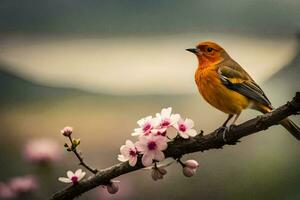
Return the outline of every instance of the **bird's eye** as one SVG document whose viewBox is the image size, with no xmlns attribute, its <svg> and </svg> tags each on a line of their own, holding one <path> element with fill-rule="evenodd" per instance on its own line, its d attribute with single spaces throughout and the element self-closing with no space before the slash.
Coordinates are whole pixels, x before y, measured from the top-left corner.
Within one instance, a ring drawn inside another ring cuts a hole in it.
<svg viewBox="0 0 300 200">
<path fill-rule="evenodd" d="M 212 52 L 214 50 L 210 47 L 208 47 L 207 50 L 207 52 Z"/>
</svg>

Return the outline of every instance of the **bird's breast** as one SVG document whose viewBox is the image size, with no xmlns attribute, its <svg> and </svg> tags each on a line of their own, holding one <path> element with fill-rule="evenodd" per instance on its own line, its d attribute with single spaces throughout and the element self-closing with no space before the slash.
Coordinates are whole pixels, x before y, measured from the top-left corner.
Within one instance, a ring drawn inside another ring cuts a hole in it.
<svg viewBox="0 0 300 200">
<path fill-rule="evenodd" d="M 239 113 L 248 106 L 249 102 L 247 98 L 240 94 L 227 88 L 227 87 L 223 85 L 217 72 L 217 68 L 212 67 L 202 69 L 198 68 L 195 74 L 195 81 L 197 85 L 199 91 L 205 100 L 210 104 L 216 108 L 226 113 L 231 114 L 235 114 Z"/>
<path fill-rule="evenodd" d="M 217 90 L 215 89 L 220 90 L 221 82 L 218 74 L 216 70 L 211 67 L 212 68 L 198 69 L 197 70 L 195 74 L 195 81 L 199 90 L 199 91 L 206 100 L 209 99 L 208 94 L 210 91 Z"/>
</svg>

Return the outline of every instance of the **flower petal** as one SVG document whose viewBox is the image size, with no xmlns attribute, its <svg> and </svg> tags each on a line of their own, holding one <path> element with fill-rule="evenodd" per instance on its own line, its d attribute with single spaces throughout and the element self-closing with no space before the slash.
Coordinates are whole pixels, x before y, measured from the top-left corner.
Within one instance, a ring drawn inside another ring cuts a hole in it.
<svg viewBox="0 0 300 200">
<path fill-rule="evenodd" d="M 78 177 L 81 175 L 82 171 L 82 169 L 78 169 L 77 171 L 76 169 L 75 176 Z"/>
<path fill-rule="evenodd" d="M 139 141 L 135 143 L 136 148 L 139 152 L 143 152 L 146 151 L 147 147 L 146 148 L 146 144 L 142 143 Z"/>
<path fill-rule="evenodd" d="M 82 172 L 78 177 L 78 181 L 79 181 L 84 178 L 84 177 L 86 174 L 86 172 Z"/>
<path fill-rule="evenodd" d="M 147 152 L 143 155 L 142 160 L 142 162 L 144 166 L 150 166 L 153 162 L 154 156 L 154 152 Z"/>
<path fill-rule="evenodd" d="M 171 122 L 172 125 L 177 123 L 180 119 L 181 118 L 179 114 L 172 114 L 170 118 Z"/>
<path fill-rule="evenodd" d="M 179 132 L 179 134 L 182 138 L 187 139 L 190 137 L 185 133 L 187 132 Z"/>
<path fill-rule="evenodd" d="M 178 131 L 179 130 L 179 126 L 178 123 L 174 123 L 176 124 L 173 124 L 173 127 Z"/>
<path fill-rule="evenodd" d="M 193 128 L 194 127 L 194 123 L 193 120 L 187 118 L 185 121 L 185 123 L 189 128 Z"/>
<path fill-rule="evenodd" d="M 121 154 L 125 156 L 126 157 L 130 156 L 129 155 L 129 150 L 130 150 L 128 146 L 122 145 L 120 149 Z"/>
<path fill-rule="evenodd" d="M 152 117 L 153 116 L 148 116 L 146 117 L 145 118 L 145 122 L 147 122 L 151 121 Z"/>
<path fill-rule="evenodd" d="M 136 131 L 130 134 L 133 136 L 138 136 L 142 135 L 142 131 L 136 129 L 133 131 Z"/>
<path fill-rule="evenodd" d="M 155 141 L 158 149 L 161 150 L 165 150 L 167 147 L 167 138 L 163 136 L 157 136 Z"/>
<path fill-rule="evenodd" d="M 162 128 L 153 129 L 152 128 L 151 133 L 157 135 L 155 134 L 164 133 L 166 131 L 167 131 L 168 128 L 166 127 Z"/>
<path fill-rule="evenodd" d="M 122 155 L 118 155 L 118 160 L 122 162 L 124 162 L 128 161 L 128 158 L 126 158 Z"/>
<path fill-rule="evenodd" d="M 70 180 L 74 175 L 75 174 L 71 171 L 67 171 L 67 176 Z"/>
<path fill-rule="evenodd" d="M 138 119 L 137 123 L 141 128 L 145 122 L 145 119 L 143 118 L 139 120 Z"/>
<path fill-rule="evenodd" d="M 60 177 L 57 179 L 61 182 L 66 183 L 71 183 L 72 181 L 68 178 L 64 177 Z"/>
<path fill-rule="evenodd" d="M 143 135 L 139 137 L 139 142 L 143 144 L 147 144 L 149 137 L 150 136 L 145 136 Z"/>
<path fill-rule="evenodd" d="M 170 118 L 171 112 L 172 112 L 172 108 L 170 107 L 162 109 L 161 114 L 161 115 L 163 119 L 166 118 Z"/>
<path fill-rule="evenodd" d="M 187 134 L 192 137 L 195 137 L 197 135 L 197 131 L 193 129 L 191 129 L 187 131 Z"/>
<path fill-rule="evenodd" d="M 159 122 L 160 122 L 162 118 L 160 113 L 156 113 L 156 118 L 158 121 Z"/>
<path fill-rule="evenodd" d="M 158 161 L 161 161 L 165 159 L 165 156 L 163 152 L 158 150 L 155 151 L 154 159 Z"/>
<path fill-rule="evenodd" d="M 136 165 L 137 161 L 137 157 L 131 157 L 129 160 L 129 165 L 133 167 Z"/>
<path fill-rule="evenodd" d="M 157 128 L 159 126 L 160 122 L 160 120 L 156 117 L 154 118 L 153 119 L 152 117 L 151 124 L 153 128 Z"/>
<path fill-rule="evenodd" d="M 126 143 L 125 143 L 127 147 L 131 148 L 134 147 L 134 143 L 130 140 L 126 140 Z"/>
</svg>

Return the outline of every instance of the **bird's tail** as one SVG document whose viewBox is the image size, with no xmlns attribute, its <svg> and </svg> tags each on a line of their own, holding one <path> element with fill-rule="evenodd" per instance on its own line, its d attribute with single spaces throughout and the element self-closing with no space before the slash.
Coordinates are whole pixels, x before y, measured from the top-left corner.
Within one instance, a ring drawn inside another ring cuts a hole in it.
<svg viewBox="0 0 300 200">
<path fill-rule="evenodd" d="M 281 121 L 280 122 L 281 125 L 289 131 L 289 133 L 293 135 L 296 139 L 300 140 L 300 129 L 294 122 L 287 118 L 286 118 Z"/>
<path fill-rule="evenodd" d="M 292 135 L 298 140 L 300 140 L 300 127 L 298 126 L 292 121 L 288 118 L 286 118 L 279 122 L 280 124 L 281 125 Z M 255 109 L 258 110 L 263 113 L 267 113 L 272 111 L 272 109 L 268 107 L 261 105 L 257 106 L 256 104 Z"/>
</svg>

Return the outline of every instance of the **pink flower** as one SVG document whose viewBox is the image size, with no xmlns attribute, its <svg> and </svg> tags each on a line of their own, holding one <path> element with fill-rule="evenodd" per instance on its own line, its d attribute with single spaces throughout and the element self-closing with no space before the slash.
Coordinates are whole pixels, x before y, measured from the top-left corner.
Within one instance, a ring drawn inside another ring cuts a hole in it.
<svg viewBox="0 0 300 200">
<path fill-rule="evenodd" d="M 163 176 L 167 174 L 167 170 L 163 168 L 159 167 L 153 167 L 152 169 L 151 176 L 154 181 L 156 181 L 160 179 L 163 179 Z"/>
<path fill-rule="evenodd" d="M 61 182 L 66 183 L 71 183 L 75 184 L 79 182 L 82 178 L 83 179 L 86 174 L 86 172 L 83 172 L 82 169 L 78 169 L 74 174 L 72 171 L 67 171 L 67 177 L 60 177 L 57 179 Z"/>
<path fill-rule="evenodd" d="M 150 134 L 151 130 L 156 126 L 157 126 L 157 120 L 156 118 L 152 118 L 152 116 L 148 116 L 144 118 L 143 118 L 138 121 L 137 120 L 137 124 L 141 127 L 134 129 L 134 133 L 130 134 L 133 136 L 147 135 Z"/>
<path fill-rule="evenodd" d="M 124 162 L 129 161 L 129 165 L 133 167 L 134 166 L 136 165 L 137 160 L 138 152 L 135 146 L 132 141 L 128 140 L 127 139 L 125 145 L 122 145 L 120 149 L 121 155 L 118 155 L 118 160 L 122 162 Z"/>
<path fill-rule="evenodd" d="M 149 136 L 141 136 L 136 144 L 136 146 L 137 150 L 143 154 L 142 161 L 143 165 L 145 166 L 149 166 L 152 164 L 153 160 L 160 161 L 164 160 L 165 157 L 162 151 L 166 149 L 167 147 L 167 138 L 163 136 L 157 136 L 151 135 Z"/>
<path fill-rule="evenodd" d="M 193 176 L 196 172 L 196 171 L 199 166 L 198 162 L 195 160 L 188 160 L 184 162 L 183 170 L 183 174 L 187 177 L 189 177 Z"/>
<path fill-rule="evenodd" d="M 182 119 L 179 119 L 179 121 L 174 126 L 177 130 L 179 134 L 182 138 L 188 139 L 190 137 L 195 137 L 197 134 L 196 130 L 192 129 L 194 127 L 194 123 L 193 120 L 187 118 L 187 120 L 186 118 L 184 122 Z"/>
<path fill-rule="evenodd" d="M 73 128 L 68 126 L 64 127 L 61 131 L 62 134 L 67 137 L 71 136 L 71 135 L 73 132 Z"/>
<path fill-rule="evenodd" d="M 30 176 L 17 177 L 10 180 L 9 185 L 12 191 L 16 193 L 17 194 L 26 194 L 31 193 L 37 190 L 38 188 L 38 183 L 36 179 L 32 176 L 28 175 Z"/>
<path fill-rule="evenodd" d="M 170 106 L 169 108 L 165 108 L 161 110 L 161 113 L 157 113 L 156 116 L 157 119 L 159 123 L 159 127 L 156 129 L 160 130 L 158 132 L 162 133 L 166 131 L 168 127 L 172 126 L 177 123 L 180 118 L 180 115 L 178 114 L 171 114 L 172 110 L 172 109 Z"/>
<path fill-rule="evenodd" d="M 61 152 L 59 146 L 55 141 L 48 139 L 37 139 L 30 141 L 25 145 L 24 154 L 25 159 L 30 162 L 42 164 L 46 164 L 60 160 L 61 156 Z"/>
<path fill-rule="evenodd" d="M 3 183 L 0 183 L 0 199 L 11 199 L 15 198 L 16 195 L 15 192 L 9 187 L 10 186 Z"/>
<path fill-rule="evenodd" d="M 118 186 L 119 181 L 111 181 L 110 184 L 109 184 L 106 186 L 108 193 L 113 194 L 117 193 L 119 190 L 119 184 Z"/>
</svg>

